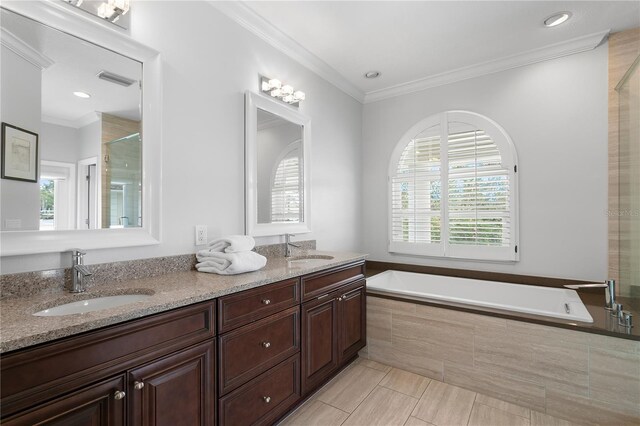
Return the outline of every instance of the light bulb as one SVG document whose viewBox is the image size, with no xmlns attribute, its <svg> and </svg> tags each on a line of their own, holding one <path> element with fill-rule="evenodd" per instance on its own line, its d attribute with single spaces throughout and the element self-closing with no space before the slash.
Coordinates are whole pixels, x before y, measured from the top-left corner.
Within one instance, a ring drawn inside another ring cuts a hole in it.
<svg viewBox="0 0 640 426">
<path fill-rule="evenodd" d="M 267 92 L 270 91 L 271 87 L 268 81 L 263 80 L 261 84 L 262 90 L 263 91 Z"/>
<path fill-rule="evenodd" d="M 268 82 L 270 86 L 270 88 L 280 89 L 282 85 L 281 81 L 280 81 L 276 79 L 270 79 Z"/>
<path fill-rule="evenodd" d="M 282 96 L 282 92 L 279 88 L 277 89 L 271 90 L 270 95 L 273 97 L 280 97 Z"/>
<path fill-rule="evenodd" d="M 107 3 L 103 3 L 99 6 L 98 11 L 98 16 L 105 19 L 109 19 L 115 12 L 115 9 Z"/>
<path fill-rule="evenodd" d="M 293 94 L 294 98 L 299 101 L 301 101 L 305 100 L 305 93 L 301 91 L 295 91 Z"/>
<path fill-rule="evenodd" d="M 283 101 L 289 103 L 295 103 L 296 101 L 293 96 L 293 95 L 290 94 L 283 97 Z"/>
<path fill-rule="evenodd" d="M 293 94 L 294 90 L 292 86 L 288 85 L 286 85 L 282 87 L 282 91 L 285 95 L 289 95 Z"/>
</svg>

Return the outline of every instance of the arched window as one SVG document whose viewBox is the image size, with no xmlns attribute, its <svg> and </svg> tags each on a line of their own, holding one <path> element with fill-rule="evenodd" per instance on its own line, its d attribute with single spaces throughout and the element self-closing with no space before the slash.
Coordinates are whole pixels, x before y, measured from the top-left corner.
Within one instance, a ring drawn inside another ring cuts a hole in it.
<svg viewBox="0 0 640 426">
<path fill-rule="evenodd" d="M 271 222 L 275 223 L 300 222 L 302 219 L 303 203 L 302 166 L 300 159 L 301 155 L 301 140 L 298 140 L 287 147 L 281 156 L 272 175 L 271 198 Z"/>
<path fill-rule="evenodd" d="M 517 167 L 517 155 L 511 139 L 498 124 L 479 114 L 463 111 L 449 111 L 426 118 L 411 128 L 397 144 L 389 164 L 389 251 L 406 254 L 473 259 L 514 261 L 518 260 Z"/>
</svg>

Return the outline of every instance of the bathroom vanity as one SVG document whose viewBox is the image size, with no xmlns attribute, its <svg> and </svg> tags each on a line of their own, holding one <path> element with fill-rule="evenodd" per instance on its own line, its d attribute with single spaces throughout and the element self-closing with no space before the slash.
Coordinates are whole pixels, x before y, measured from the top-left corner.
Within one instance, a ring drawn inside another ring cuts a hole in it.
<svg viewBox="0 0 640 426">
<path fill-rule="evenodd" d="M 357 356 L 366 341 L 364 260 L 360 257 L 326 267 L 288 269 L 292 277 L 242 290 L 247 284 L 218 291 L 226 294 L 215 298 L 9 352 L 3 355 L 1 369 L 2 422 L 7 425 L 30 424 L 168 424 L 211 425 L 270 424 L 280 418 Z M 203 274 L 190 272 L 168 275 L 159 280 L 201 278 Z M 282 274 L 277 265 L 263 274 Z M 217 276 L 204 276 L 207 281 L 216 281 Z"/>
</svg>

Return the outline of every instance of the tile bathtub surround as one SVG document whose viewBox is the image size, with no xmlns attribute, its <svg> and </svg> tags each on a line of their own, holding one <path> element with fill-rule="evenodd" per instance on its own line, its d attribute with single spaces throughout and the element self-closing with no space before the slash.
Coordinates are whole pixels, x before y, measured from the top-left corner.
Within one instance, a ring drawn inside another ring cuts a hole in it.
<svg viewBox="0 0 640 426">
<path fill-rule="evenodd" d="M 469 390 L 363 358 L 359 358 L 282 421 L 278 426 L 308 426 L 313 425 L 336 426 L 342 425 L 427 426 L 574 426 L 585 423 L 576 420 L 573 422 L 492 397 L 486 394 Z"/>
<path fill-rule="evenodd" d="M 488 398 L 493 398 L 543 413 L 584 423 L 625 424 L 640 424 L 640 342 L 511 320 L 376 297 L 367 296 L 367 324 L 368 346 L 360 355 L 375 361 L 484 394 Z M 479 422 L 492 414 L 489 409 L 482 408 L 471 417 Z M 494 404 L 484 403 L 513 415 L 520 415 Z"/>
<path fill-rule="evenodd" d="M 87 265 L 89 269 L 93 274 L 87 281 L 87 288 L 106 285 L 126 281 L 157 276 L 177 272 L 194 270 L 197 262 L 195 254 L 179 255 L 99 264 Z M 61 269 L 3 275 L 0 276 L 0 296 L 5 297 L 15 296 L 20 297 L 27 297 L 36 294 L 61 291 L 71 282 L 71 268 Z M 256 246 L 255 251 L 270 259 L 284 256 L 285 247 L 283 243 L 270 245 Z M 308 250 L 316 250 L 316 240 L 305 241 L 295 242 L 301 248 L 294 248 L 294 256 L 298 253 L 304 253 Z"/>
<path fill-rule="evenodd" d="M 126 279 L 106 285 L 91 288 L 85 293 L 74 295 L 61 289 L 23 297 L 9 296 L 0 299 L 0 352 L 6 352 L 34 345 L 161 312 L 272 283 L 364 260 L 366 256 L 361 253 L 309 251 L 309 254 L 331 255 L 335 258 L 320 263 L 291 265 L 284 257 L 270 258 L 265 268 L 254 272 L 229 276 L 201 273 L 194 270 L 180 271 L 142 278 Z M 34 317 L 33 313 L 52 306 L 99 296 L 121 294 L 126 293 L 143 293 L 152 295 L 144 300 L 118 307 L 80 314 L 55 317 Z"/>
</svg>

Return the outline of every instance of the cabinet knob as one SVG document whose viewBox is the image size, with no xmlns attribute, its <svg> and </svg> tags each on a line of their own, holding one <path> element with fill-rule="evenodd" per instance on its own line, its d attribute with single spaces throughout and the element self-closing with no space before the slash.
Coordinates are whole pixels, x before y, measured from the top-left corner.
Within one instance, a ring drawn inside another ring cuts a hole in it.
<svg viewBox="0 0 640 426">
<path fill-rule="evenodd" d="M 266 397 L 263 397 L 264 402 L 266 403 L 270 403 L 271 399 L 272 398 L 268 396 L 264 396 Z"/>
<path fill-rule="evenodd" d="M 271 301 L 270 299 L 263 299 L 262 302 L 263 304 L 268 305 L 272 302 Z"/>
<path fill-rule="evenodd" d="M 339 302 L 342 301 L 342 297 L 338 297 L 338 299 L 337 299 Z"/>
<path fill-rule="evenodd" d="M 114 394 L 114 399 L 117 400 L 121 400 L 126 396 L 125 392 L 121 391 L 116 391 Z"/>
<path fill-rule="evenodd" d="M 134 384 L 134 389 L 139 390 L 143 389 L 144 387 L 144 382 L 135 381 Z"/>
<path fill-rule="evenodd" d="M 271 343 L 267 341 L 263 342 L 262 341 L 262 346 L 265 348 L 269 348 L 271 345 Z"/>
</svg>

